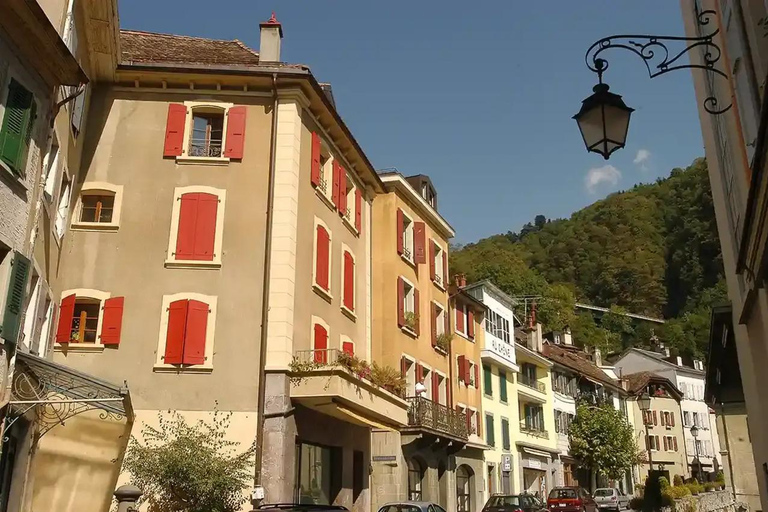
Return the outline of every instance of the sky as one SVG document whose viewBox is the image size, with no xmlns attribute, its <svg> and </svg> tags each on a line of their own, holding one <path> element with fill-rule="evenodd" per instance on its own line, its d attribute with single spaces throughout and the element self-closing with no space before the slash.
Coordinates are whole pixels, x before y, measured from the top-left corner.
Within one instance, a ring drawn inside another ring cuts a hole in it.
<svg viewBox="0 0 768 512">
<path fill-rule="evenodd" d="M 634 109 L 626 146 L 607 161 L 597 154 L 587 153 L 573 117 L 591 91 L 597 77 L 584 66 L 586 48 L 602 37 L 622 33 L 680 35 L 684 33 L 679 3 L 673 0 L 616 1 L 612 0 L 486 0 L 471 3 L 457 0 L 385 1 L 323 0 L 177 0 L 125 0 L 119 3 L 121 28 L 238 40 L 258 50 L 259 22 L 266 21 L 274 10 L 283 27 L 282 61 L 307 64 L 319 81 L 331 82 L 338 111 L 376 169 L 395 168 L 404 175 L 429 174 L 437 190 L 439 211 L 456 230 L 454 242 L 467 243 L 498 233 L 516 230 L 539 214 L 559 219 L 613 192 L 668 175 L 671 169 L 685 166 L 704 154 L 690 70 L 680 70 L 651 80 L 640 58 L 622 49 L 605 53 L 610 64 L 603 80 Z"/>
</svg>

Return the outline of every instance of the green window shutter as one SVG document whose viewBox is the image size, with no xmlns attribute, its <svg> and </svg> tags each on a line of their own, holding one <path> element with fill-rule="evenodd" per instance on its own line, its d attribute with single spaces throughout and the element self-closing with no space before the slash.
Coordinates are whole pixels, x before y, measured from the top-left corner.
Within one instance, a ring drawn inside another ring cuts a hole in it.
<svg viewBox="0 0 768 512">
<path fill-rule="evenodd" d="M 510 439 L 509 423 L 507 419 L 502 419 L 501 424 L 502 431 L 502 435 L 503 449 L 508 450 L 511 448 Z"/>
<path fill-rule="evenodd" d="M 490 367 L 483 365 L 484 389 L 485 394 L 489 396 L 493 396 L 492 387 L 492 375 Z"/>
<path fill-rule="evenodd" d="M 489 446 L 495 446 L 494 418 L 491 414 L 486 414 L 486 441 Z"/>
<path fill-rule="evenodd" d="M 19 253 L 15 252 L 10 275 L 6 304 L 3 314 L 2 329 L 0 332 L 0 336 L 9 342 L 16 343 L 21 325 L 22 311 L 26 293 L 27 281 L 31 265 L 30 260 Z"/>
<path fill-rule="evenodd" d="M 500 400 L 503 402 L 507 402 L 507 388 L 506 373 L 502 371 L 499 372 L 500 395 Z"/>
<path fill-rule="evenodd" d="M 0 129 L 0 159 L 19 175 L 23 175 L 23 169 L 28 146 L 31 135 L 32 116 L 34 115 L 34 107 L 33 94 L 11 78 L 2 125 Z"/>
</svg>

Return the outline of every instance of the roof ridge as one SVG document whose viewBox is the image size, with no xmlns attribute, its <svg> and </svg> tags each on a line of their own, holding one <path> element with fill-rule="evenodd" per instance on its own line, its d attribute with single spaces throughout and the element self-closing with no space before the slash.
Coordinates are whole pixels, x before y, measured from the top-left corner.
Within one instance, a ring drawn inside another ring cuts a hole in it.
<svg viewBox="0 0 768 512">
<path fill-rule="evenodd" d="M 250 52 L 254 55 L 258 57 L 259 53 L 238 39 L 235 39 L 231 41 L 237 44 L 242 48 Z"/>
<path fill-rule="evenodd" d="M 236 39 L 235 40 L 223 39 L 217 39 L 198 36 L 183 35 L 140 30 L 126 29 L 120 28 L 120 33 L 128 33 L 135 34 L 150 35 L 183 39 L 187 39 L 207 41 L 211 41 L 232 43 L 236 43 L 251 51 L 253 51 Z"/>
</svg>

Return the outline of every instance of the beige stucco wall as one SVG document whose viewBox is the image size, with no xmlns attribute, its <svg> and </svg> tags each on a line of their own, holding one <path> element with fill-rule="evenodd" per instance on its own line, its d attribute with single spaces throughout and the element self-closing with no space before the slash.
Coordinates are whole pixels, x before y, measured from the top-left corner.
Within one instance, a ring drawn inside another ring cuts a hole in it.
<svg viewBox="0 0 768 512">
<path fill-rule="evenodd" d="M 719 406 L 716 418 L 716 426 L 721 444 L 721 451 L 723 463 L 722 470 L 725 478 L 726 486 L 733 494 L 737 501 L 747 502 L 751 510 L 760 510 L 760 498 L 756 474 L 754 470 L 754 460 L 749 430 L 747 422 L 747 410 L 743 403 Z"/>
<path fill-rule="evenodd" d="M 59 289 L 90 288 L 125 297 L 121 346 L 98 353 L 56 352 L 54 360 L 112 382 L 127 380 L 136 409 L 212 410 L 216 401 L 220 410 L 250 411 L 256 408 L 265 225 L 271 116 L 266 100 L 254 97 L 217 95 L 211 93 L 167 94 L 137 92 L 104 87 L 98 90 L 91 107 L 81 178 L 75 189 L 75 198 L 83 181 L 99 181 L 124 186 L 120 228 L 114 232 L 69 231 L 65 237 Z M 175 160 L 162 158 L 168 103 L 211 98 L 248 105 L 244 159 L 221 166 L 177 164 Z M 161 328 L 163 295 L 190 292 L 217 297 L 213 370 L 210 374 L 158 373 L 153 371 Z M 170 233 L 175 188 L 194 185 L 226 190 L 221 269 L 169 269 L 164 266 Z M 237 393 L 230 392 L 237 383 Z"/>
<path fill-rule="evenodd" d="M 510 369 L 503 370 L 505 374 L 507 391 L 507 401 L 502 403 L 500 392 L 501 382 L 499 373 L 500 367 L 489 360 L 483 363 L 491 369 L 492 377 L 492 395 L 487 395 L 483 387 L 482 410 L 482 420 L 485 421 L 485 414 L 493 414 L 495 431 L 495 447 L 484 452 L 484 459 L 486 463 L 495 464 L 497 468 L 495 473 L 498 479 L 493 488 L 502 493 L 501 472 L 502 455 L 507 454 L 512 455 L 512 470 L 510 476 L 510 492 L 515 493 L 520 491 L 518 455 L 515 442 L 520 439 L 518 399 L 514 382 L 514 374 Z M 504 449 L 501 427 L 501 418 L 509 420 L 510 440 L 510 449 Z M 485 440 L 486 425 L 483 426 L 482 436 Z M 483 379 L 481 371 L 481 380 Z"/>
<path fill-rule="evenodd" d="M 641 411 L 636 400 L 627 401 L 629 412 L 632 416 L 638 447 L 647 456 L 645 435 L 647 430 L 648 435 L 658 435 L 661 449 L 652 452 L 654 468 L 663 462 L 663 469 L 669 472 L 671 480 L 676 474 L 687 479 L 690 475 L 687 465 L 686 449 L 683 431 L 683 424 L 679 404 L 674 398 L 651 397 L 651 410 L 657 411 L 658 425 L 644 425 Z M 677 438 L 678 451 L 664 451 L 663 436 L 673 436 Z M 674 415 L 675 427 L 661 426 L 661 411 L 671 411 Z M 646 464 L 641 464 L 640 471 L 641 478 L 644 479 L 650 465 Z"/>
<path fill-rule="evenodd" d="M 451 357 L 453 366 L 452 368 L 453 378 L 451 379 L 454 404 L 461 402 L 466 405 L 481 411 L 480 427 L 481 431 L 478 435 L 477 441 L 484 437 L 484 417 L 482 413 L 483 374 L 480 353 L 485 344 L 484 317 L 478 310 L 474 310 L 474 340 L 455 331 L 456 321 L 456 303 L 470 304 L 456 296 L 451 302 L 450 314 L 451 318 L 451 330 L 453 334 Z M 474 387 L 459 383 L 457 375 L 458 369 L 458 358 L 461 354 L 478 365 L 479 383 Z"/>
</svg>

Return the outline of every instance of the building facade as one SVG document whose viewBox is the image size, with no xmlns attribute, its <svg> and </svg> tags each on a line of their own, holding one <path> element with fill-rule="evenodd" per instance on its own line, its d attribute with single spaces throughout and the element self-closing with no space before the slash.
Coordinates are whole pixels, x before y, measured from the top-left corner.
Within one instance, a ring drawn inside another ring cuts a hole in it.
<svg viewBox="0 0 768 512">
<path fill-rule="evenodd" d="M 765 87 L 768 70 L 768 41 L 764 36 L 764 23 L 768 10 L 764 2 L 697 0 L 681 0 L 680 4 L 687 37 L 697 37 L 720 29 L 713 40 L 720 52 L 716 66 L 727 78 L 696 69 L 692 72 L 722 253 L 729 298 L 732 304 L 733 328 L 750 428 L 754 462 L 763 511 L 768 509 L 768 433 L 765 427 L 768 422 L 768 411 L 762 393 L 768 386 L 768 375 L 764 370 L 768 364 L 768 300 L 764 281 L 766 237 L 764 226 L 768 219 L 764 205 L 768 183 L 766 172 L 768 145 L 765 126 L 767 121 Z M 691 63 L 703 65 L 708 55 L 703 47 L 690 52 Z M 716 98 L 720 107 L 732 106 L 726 113 L 711 115 L 705 107 L 711 105 L 711 98 Z"/>
</svg>

